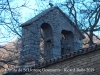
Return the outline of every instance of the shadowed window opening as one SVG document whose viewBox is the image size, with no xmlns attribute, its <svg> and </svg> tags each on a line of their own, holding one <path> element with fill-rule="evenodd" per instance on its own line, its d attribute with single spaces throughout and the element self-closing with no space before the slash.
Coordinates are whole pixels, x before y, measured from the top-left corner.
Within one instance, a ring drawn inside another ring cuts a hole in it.
<svg viewBox="0 0 100 75">
<path fill-rule="evenodd" d="M 40 33 L 41 37 L 40 38 L 40 43 L 41 57 L 42 61 L 50 60 L 52 57 L 52 46 L 53 34 L 51 26 L 47 23 L 43 23 L 41 26 Z"/>
<path fill-rule="evenodd" d="M 74 43 L 73 33 L 71 31 L 63 30 L 62 30 L 61 35 L 61 55 L 65 55 L 71 52 L 72 50 L 73 52 L 73 44 L 74 46 L 73 41 Z"/>
</svg>

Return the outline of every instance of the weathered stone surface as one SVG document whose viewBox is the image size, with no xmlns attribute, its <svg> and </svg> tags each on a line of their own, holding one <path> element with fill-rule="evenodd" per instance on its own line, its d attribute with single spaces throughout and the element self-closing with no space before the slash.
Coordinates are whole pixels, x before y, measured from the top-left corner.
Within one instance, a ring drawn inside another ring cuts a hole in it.
<svg viewBox="0 0 100 75">
<path fill-rule="evenodd" d="M 74 24 L 73 26 L 73 24 L 63 12 L 57 7 L 52 7 L 54 8 L 50 8 L 46 10 L 42 13 L 38 15 L 34 18 L 28 21 L 22 25 L 22 30 L 23 46 L 22 51 L 21 51 L 23 55 L 23 59 L 25 60 L 29 60 L 27 59 L 29 58 L 33 58 L 39 61 L 41 60 L 40 57 L 40 56 L 45 60 L 43 61 L 50 60 L 52 58 L 60 56 L 64 54 L 66 54 L 70 52 L 70 51 L 74 51 L 79 49 L 79 47 L 80 49 L 82 44 L 80 38 L 82 39 L 83 38 L 80 33 L 80 32 Z M 62 36 L 67 42 L 64 47 L 65 47 L 63 52 L 61 42 L 62 40 Z M 67 50 L 69 49 L 69 51 L 65 51 Z M 25 64 L 25 61 L 21 61 L 24 62 Z M 29 57 L 28 56 L 29 53 Z M 25 58 L 26 56 L 27 58 Z"/>
</svg>

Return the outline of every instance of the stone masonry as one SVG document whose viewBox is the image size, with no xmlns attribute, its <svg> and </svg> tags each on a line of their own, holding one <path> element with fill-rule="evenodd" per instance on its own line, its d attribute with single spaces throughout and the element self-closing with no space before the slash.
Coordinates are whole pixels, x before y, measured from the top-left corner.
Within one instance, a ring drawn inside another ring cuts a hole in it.
<svg viewBox="0 0 100 75">
<path fill-rule="evenodd" d="M 13 70 L 4 74 L 5 75 L 100 75 L 100 45 L 95 45 L 88 48 L 86 48 L 82 49 L 82 40 L 84 37 L 79 30 L 69 18 L 57 7 L 53 7 L 46 10 L 30 20 L 21 25 L 22 27 L 22 36 L 23 34 L 22 41 L 22 48 L 23 48 L 20 55 L 20 67 Z"/>
<path fill-rule="evenodd" d="M 77 27 L 74 24 L 62 11 L 62 10 L 57 7 L 54 7 L 50 8 L 44 11 L 35 17 L 21 25 L 22 29 L 22 50 L 20 56 L 20 64 L 22 65 L 28 62 L 35 61 L 36 63 L 36 61 L 40 63 L 40 62 L 52 59 L 53 58 L 55 58 L 59 56 L 65 55 L 69 53 L 77 50 L 81 48 L 82 48 L 82 40 L 84 37 Z"/>
</svg>

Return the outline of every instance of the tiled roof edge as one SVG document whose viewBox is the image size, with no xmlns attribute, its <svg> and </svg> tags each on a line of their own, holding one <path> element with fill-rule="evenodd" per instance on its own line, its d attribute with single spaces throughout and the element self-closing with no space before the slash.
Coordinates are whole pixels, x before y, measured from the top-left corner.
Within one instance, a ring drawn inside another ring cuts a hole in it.
<svg viewBox="0 0 100 75">
<path fill-rule="evenodd" d="M 91 46 L 91 47 L 79 49 L 78 51 L 69 53 L 69 54 L 59 57 L 52 59 L 48 61 L 46 61 L 37 65 L 30 67 L 27 68 L 38 69 L 39 69 L 47 67 L 51 65 L 65 61 L 69 59 L 71 59 L 77 56 L 86 55 L 84 54 L 90 53 L 95 51 L 100 50 L 100 44 L 98 44 Z M 27 73 L 22 71 L 23 72 L 15 72 L 11 71 L 13 72 L 9 72 L 6 74 L 2 74 L 5 75 L 11 75 L 9 74 L 14 73 L 14 75 L 20 74 L 19 75 L 23 73 Z M 18 69 L 18 68 L 17 67 L 17 69 Z"/>
<path fill-rule="evenodd" d="M 77 56 L 86 55 L 84 54 L 90 53 L 95 51 L 100 50 L 100 44 L 96 45 L 94 45 L 90 47 L 81 49 L 77 50 L 79 51 L 72 52 L 66 55 L 52 59 L 48 61 L 42 63 L 38 65 L 37 65 L 34 67 L 32 68 L 43 68 L 51 65 L 57 63 L 68 60 L 69 59 L 73 58 Z"/>
</svg>

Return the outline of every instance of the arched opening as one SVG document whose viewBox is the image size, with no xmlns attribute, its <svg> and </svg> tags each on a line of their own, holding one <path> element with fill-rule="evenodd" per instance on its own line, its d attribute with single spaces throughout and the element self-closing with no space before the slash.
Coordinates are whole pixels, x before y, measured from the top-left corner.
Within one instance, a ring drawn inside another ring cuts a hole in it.
<svg viewBox="0 0 100 75">
<path fill-rule="evenodd" d="M 41 57 L 42 62 L 43 61 L 48 60 L 52 58 L 52 46 L 53 38 L 53 34 L 51 26 L 47 23 L 43 23 L 41 26 L 40 31 L 40 35 L 41 35 L 40 39 L 40 43 Z"/>
<path fill-rule="evenodd" d="M 73 50 L 74 46 L 73 48 L 74 44 L 74 37 L 72 32 L 71 31 L 63 30 L 62 29 L 61 36 L 61 55 L 65 55 L 71 52 L 72 50 L 73 52 Z"/>
</svg>

